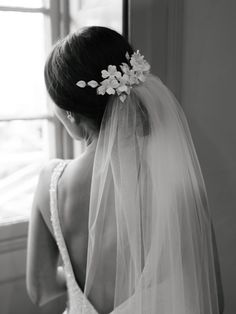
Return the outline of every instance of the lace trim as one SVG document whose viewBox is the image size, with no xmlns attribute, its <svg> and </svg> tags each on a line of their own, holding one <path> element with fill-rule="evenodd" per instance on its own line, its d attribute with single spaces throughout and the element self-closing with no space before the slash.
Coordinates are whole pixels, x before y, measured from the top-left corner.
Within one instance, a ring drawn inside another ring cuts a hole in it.
<svg viewBox="0 0 236 314">
<path fill-rule="evenodd" d="M 68 290 L 69 302 L 69 313 L 72 314 L 98 314 L 98 313 L 79 287 L 75 279 L 74 274 L 69 255 L 64 238 L 62 232 L 59 218 L 57 198 L 57 187 L 58 181 L 64 170 L 68 162 L 66 161 L 62 161 L 54 168 L 51 179 L 50 188 L 50 204 L 51 220 L 55 237 L 62 259 L 64 266 L 66 277 L 66 281 Z"/>
</svg>

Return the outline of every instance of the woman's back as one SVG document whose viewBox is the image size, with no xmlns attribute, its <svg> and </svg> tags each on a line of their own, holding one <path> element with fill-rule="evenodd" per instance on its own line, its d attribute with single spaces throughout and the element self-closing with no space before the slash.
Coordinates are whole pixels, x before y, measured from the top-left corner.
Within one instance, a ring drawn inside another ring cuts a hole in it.
<svg viewBox="0 0 236 314">
<path fill-rule="evenodd" d="M 90 195 L 90 189 L 93 165 L 94 151 L 90 150 L 79 158 L 68 163 L 58 183 L 58 208 L 62 230 L 69 254 L 76 280 L 82 291 L 84 290 L 86 271 L 88 236 L 89 203 Z M 115 230 L 109 227 L 107 223 L 105 231 L 109 235 L 106 237 L 107 242 L 102 253 L 106 264 L 106 272 L 98 275 L 91 291 L 88 297 L 99 313 L 109 313 L 113 310 L 115 274 L 116 238 Z"/>
</svg>

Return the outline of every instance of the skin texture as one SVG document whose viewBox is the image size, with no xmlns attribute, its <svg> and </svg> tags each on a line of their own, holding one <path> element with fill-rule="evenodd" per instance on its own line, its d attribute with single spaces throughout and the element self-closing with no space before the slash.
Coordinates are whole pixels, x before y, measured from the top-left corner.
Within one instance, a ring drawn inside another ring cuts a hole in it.
<svg viewBox="0 0 236 314">
<path fill-rule="evenodd" d="M 56 106 L 54 106 L 54 111 L 57 117 L 62 123 L 72 138 L 76 140 L 85 140 L 88 146 L 93 140 L 96 140 L 98 132 L 96 128 L 90 120 L 83 117 L 78 114 L 71 113 L 75 121 L 71 122 L 67 117 L 67 112 L 64 110 Z"/>
<path fill-rule="evenodd" d="M 55 241 L 50 218 L 50 206 L 49 191 L 51 176 L 53 170 L 60 160 L 54 159 L 49 162 L 43 169 L 39 177 L 38 183 L 34 197 L 32 208 L 28 234 L 27 267 L 26 285 L 28 293 L 32 301 L 36 304 L 40 306 L 66 293 L 66 289 L 65 278 L 63 268 L 59 266 L 59 252 Z M 88 187 L 91 179 L 91 173 L 94 149 L 92 149 L 96 140 L 96 132 L 91 122 L 83 118 L 76 116 L 76 120 L 72 123 L 67 117 L 66 111 L 55 106 L 54 110 L 57 117 L 63 124 L 71 136 L 77 140 L 85 140 L 87 145 L 85 152 L 81 157 L 72 161 L 65 171 L 70 173 L 72 168 L 72 172 L 77 174 L 75 175 L 81 178 L 82 182 L 74 182 L 76 185 L 81 184 Z M 81 200 L 75 200 L 83 203 L 89 199 L 88 189 L 82 188 L 86 195 L 80 194 Z M 65 219 L 69 222 L 69 217 L 65 215 Z M 85 171 L 82 169 L 90 169 L 90 171 Z M 68 177 L 64 172 L 63 177 Z M 70 174 L 69 178 L 74 176 Z M 81 255 L 86 256 L 86 254 Z"/>
</svg>

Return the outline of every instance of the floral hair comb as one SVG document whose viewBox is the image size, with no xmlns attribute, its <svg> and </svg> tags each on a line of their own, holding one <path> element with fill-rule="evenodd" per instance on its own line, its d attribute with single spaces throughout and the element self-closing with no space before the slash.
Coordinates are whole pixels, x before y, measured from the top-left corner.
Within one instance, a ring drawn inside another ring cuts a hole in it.
<svg viewBox="0 0 236 314">
<path fill-rule="evenodd" d="M 126 63 L 122 63 L 120 66 L 121 71 L 118 71 L 116 66 L 112 65 L 109 65 L 107 70 L 102 70 L 101 73 L 104 80 L 99 83 L 94 80 L 92 80 L 86 83 L 85 81 L 81 80 L 76 83 L 77 87 L 83 88 L 89 86 L 93 88 L 97 88 L 97 94 L 102 95 L 106 93 L 110 95 L 117 94 L 122 102 L 124 102 L 126 98 L 130 93 L 130 91 L 133 86 L 145 81 L 150 69 L 150 65 L 148 63 L 140 53 L 138 49 L 137 51 L 133 53 L 131 57 L 129 55 L 127 51 L 126 55 L 126 59 L 130 62 L 131 67 Z"/>
</svg>

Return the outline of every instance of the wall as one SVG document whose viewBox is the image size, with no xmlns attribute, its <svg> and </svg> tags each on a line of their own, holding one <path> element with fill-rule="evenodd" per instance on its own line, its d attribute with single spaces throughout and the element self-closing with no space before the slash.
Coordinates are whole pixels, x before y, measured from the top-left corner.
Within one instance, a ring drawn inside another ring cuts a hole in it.
<svg viewBox="0 0 236 314">
<path fill-rule="evenodd" d="M 231 314 L 236 313 L 236 288 L 235 284 L 236 278 L 236 191 L 236 112 L 235 96 L 236 84 L 236 0 L 230 0 L 165 0 L 131 0 L 131 40 L 135 47 L 143 52 L 152 65 L 152 71 L 164 81 L 176 95 L 180 101 L 186 114 L 190 129 L 202 169 L 206 184 L 211 212 L 213 219 L 218 247 L 225 301 L 225 314 Z M 171 44 L 179 38 L 174 48 Z M 175 22 L 178 28 L 172 26 Z M 177 55 L 179 50 L 181 57 Z M 171 84 L 174 80 L 176 84 Z"/>
<path fill-rule="evenodd" d="M 236 0 L 215 1 L 207 0 L 185 0 L 183 48 L 182 87 L 182 104 L 189 121 L 190 127 L 204 175 L 209 198 L 210 207 L 214 222 L 219 253 L 225 299 L 225 314 L 231 314 L 236 313 L 235 283 L 236 279 L 236 252 L 235 248 L 236 242 L 236 154 L 236 106 L 235 99 L 236 77 L 236 39 L 235 35 L 236 23 Z"/>
<path fill-rule="evenodd" d="M 163 82 L 169 87 L 179 100 L 181 96 L 182 49 L 183 5 L 185 0 L 148 0 L 144 1 L 140 0 L 129 0 L 130 8 L 130 40 L 135 49 L 140 49 L 142 54 L 144 54 L 146 59 L 151 64 L 152 72 L 160 77 Z"/>
<path fill-rule="evenodd" d="M 147 1 L 139 0 L 130 0 L 130 40 L 134 48 L 135 49 L 139 49 L 140 51 L 150 63 L 152 67 L 152 72 L 159 75 L 163 80 L 166 80 L 166 70 L 167 62 L 166 64 L 167 46 L 167 1 L 163 0 L 145 0 Z"/>
</svg>

